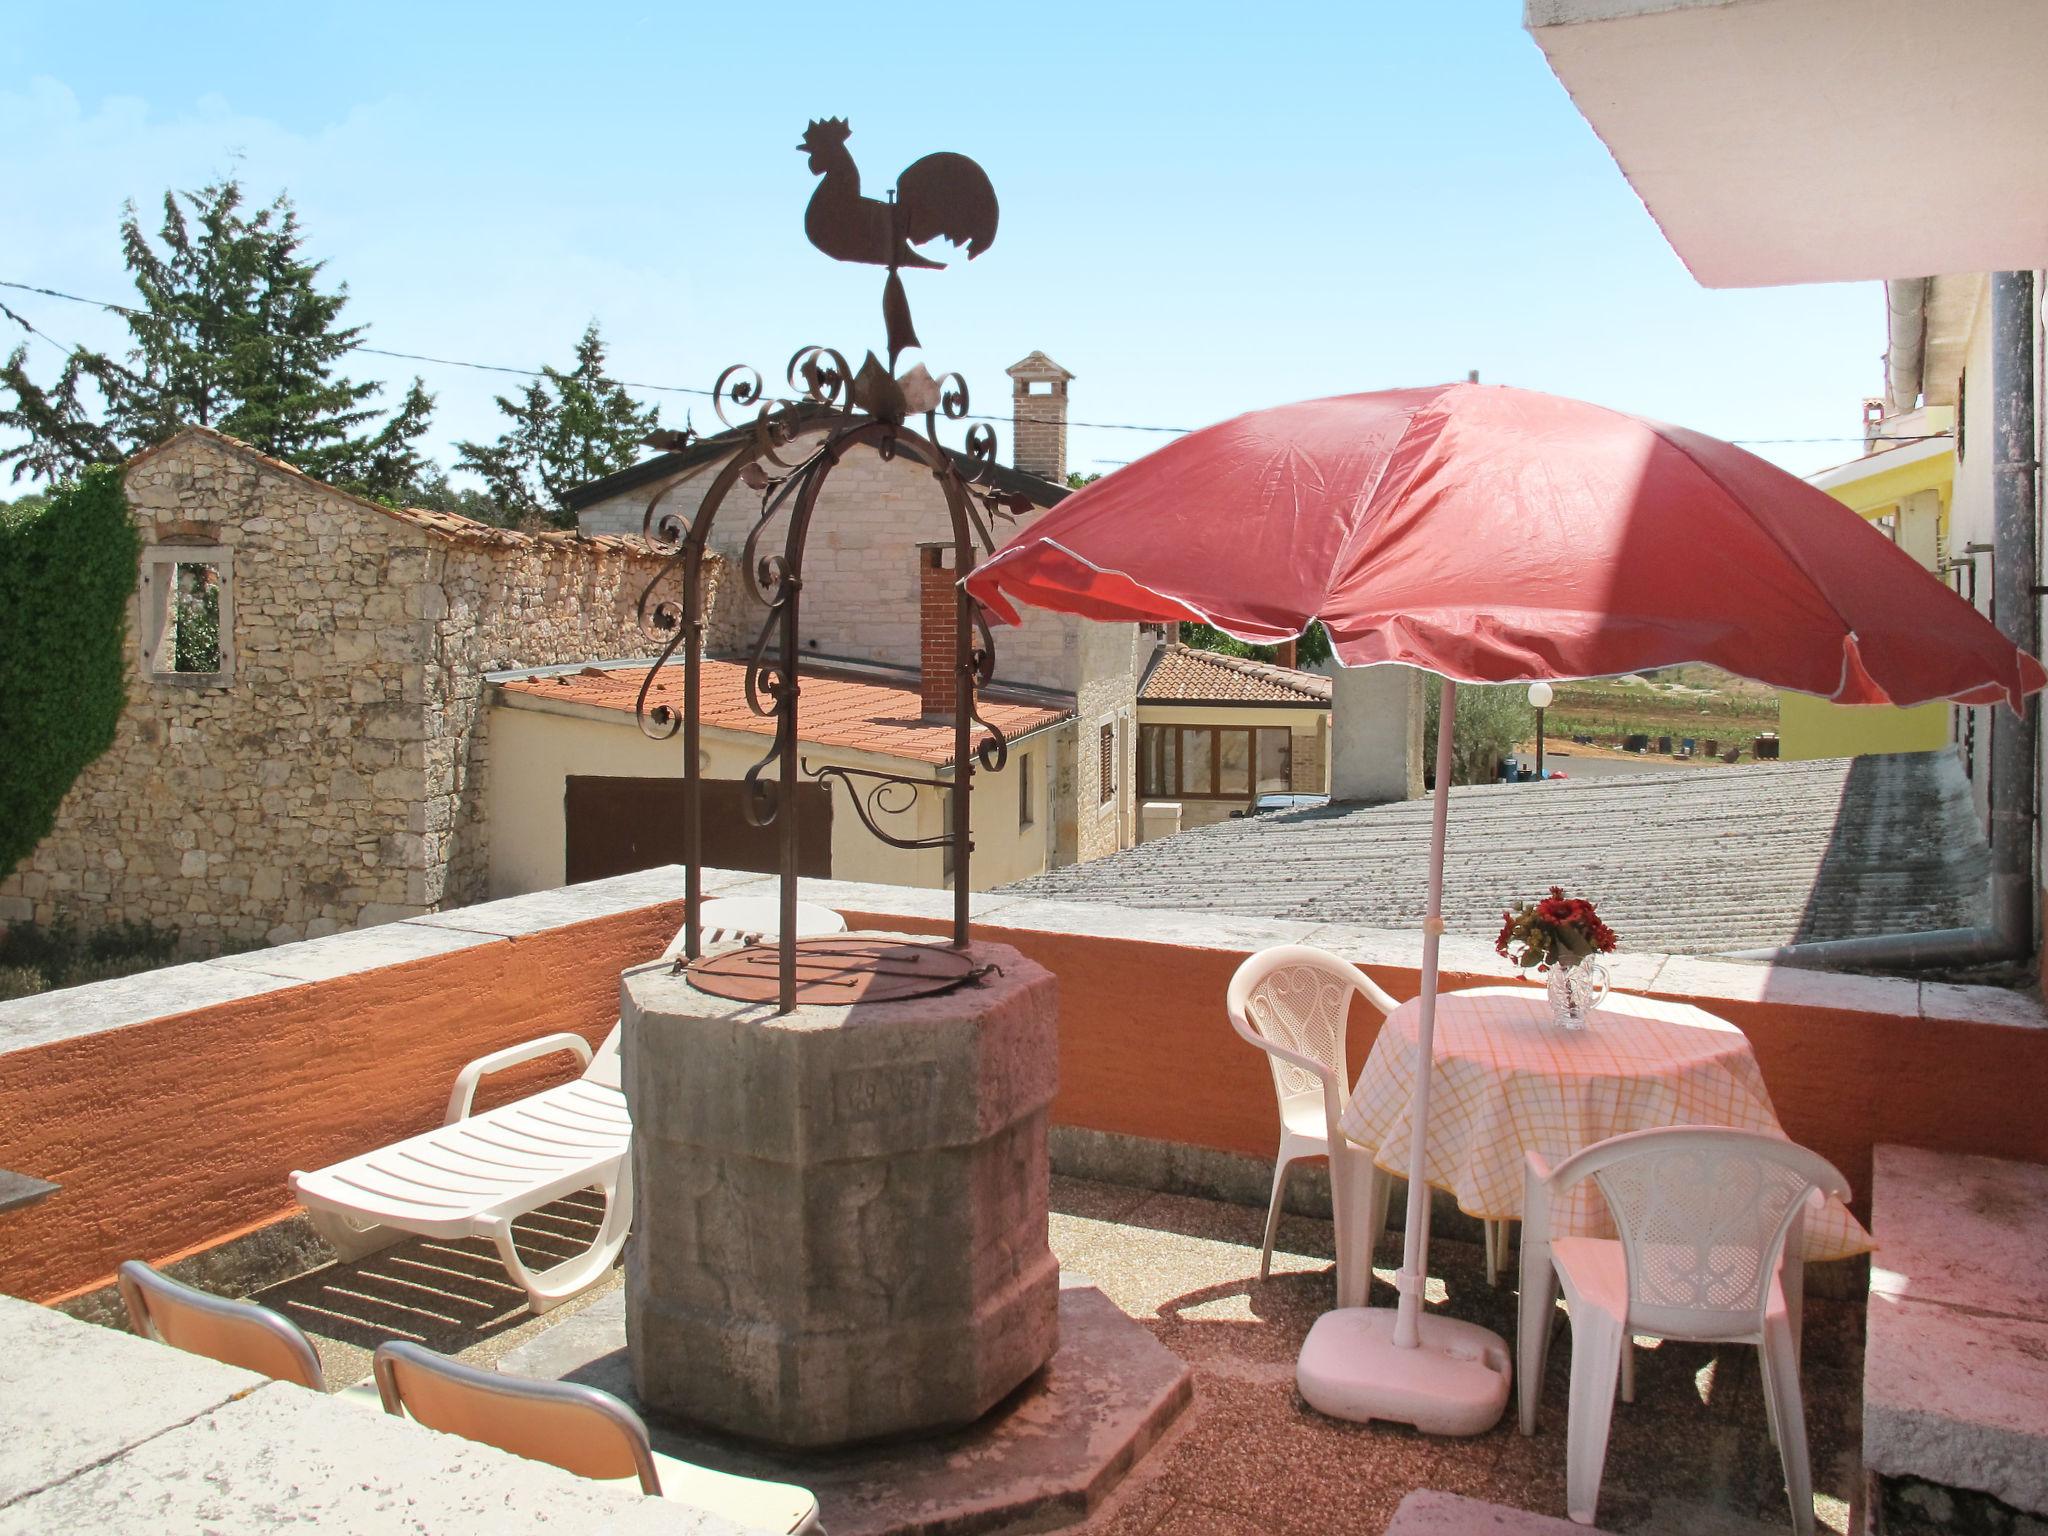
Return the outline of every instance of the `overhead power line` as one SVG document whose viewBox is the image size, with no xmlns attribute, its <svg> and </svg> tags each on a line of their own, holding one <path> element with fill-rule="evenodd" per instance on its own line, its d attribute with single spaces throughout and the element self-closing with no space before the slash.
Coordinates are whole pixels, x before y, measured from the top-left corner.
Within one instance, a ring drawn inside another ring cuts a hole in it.
<svg viewBox="0 0 2048 1536">
<path fill-rule="evenodd" d="M 544 370 L 423 354 L 359 344 L 354 350 L 381 357 L 530 378 L 542 378 Z M 1909 435 L 1848 435 L 1809 437 L 1735 438 L 1728 441 L 1747 446 L 1861 442 L 1912 443 L 1953 436 L 1946 432 Z M 131 306 L 86 297 L 45 287 L 0 279 L 0 286 L 126 315 L 145 313 Z M 1185 435 L 1196 429 L 1152 424 L 1068 421 L 1070 427 L 1177 435 Z M 620 380 L 622 387 L 641 391 L 683 394 L 706 398 L 715 398 L 715 391 L 699 387 L 653 382 Z M 64 347 L 10 310 L 0 310 L 25 328 L 71 354 L 84 349 Z M 970 413 L 966 419 L 1002 423 L 1009 417 Z"/>
</svg>

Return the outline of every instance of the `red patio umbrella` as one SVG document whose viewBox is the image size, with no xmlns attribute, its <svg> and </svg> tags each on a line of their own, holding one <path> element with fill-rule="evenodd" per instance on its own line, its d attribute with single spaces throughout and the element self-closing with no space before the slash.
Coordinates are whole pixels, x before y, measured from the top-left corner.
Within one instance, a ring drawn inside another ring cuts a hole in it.
<svg viewBox="0 0 2048 1536">
<path fill-rule="evenodd" d="M 1442 863 L 1456 682 L 1562 681 L 1699 661 L 1778 687 L 1852 704 L 2010 703 L 2048 684 L 2042 666 L 1859 516 L 1826 494 L 1725 441 L 1581 402 L 1498 386 L 1458 384 L 1318 399 L 1251 413 L 1192 434 L 1070 496 L 965 578 L 965 588 L 1001 622 L 1017 622 L 1017 601 L 1110 621 L 1200 620 L 1250 643 L 1286 640 L 1320 619 L 1345 665 L 1401 662 L 1445 677 L 1422 979 L 1410 1191 L 1422 1191 L 1441 919 Z M 1460 1434 L 1489 1428 L 1506 1400 L 1505 1374 L 1491 1372 L 1492 1334 L 1420 1312 L 1429 1201 L 1410 1194 L 1397 1315 L 1366 1314 L 1364 1367 L 1386 1416 Z"/>
</svg>

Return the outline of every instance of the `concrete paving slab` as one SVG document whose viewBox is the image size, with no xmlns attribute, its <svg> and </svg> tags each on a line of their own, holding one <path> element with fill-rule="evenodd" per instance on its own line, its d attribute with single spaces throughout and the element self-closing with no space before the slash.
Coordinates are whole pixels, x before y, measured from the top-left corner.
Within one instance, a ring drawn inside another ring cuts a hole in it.
<svg viewBox="0 0 2048 1536">
<path fill-rule="evenodd" d="M 1999 987 L 1965 985 L 1924 981 L 1921 985 L 1921 1015 L 1931 1020 L 1991 1023 L 2026 1028 L 2048 1028 L 2048 1011 L 2038 994 Z"/>
<path fill-rule="evenodd" d="M 1874 1152 L 1872 1233 L 1879 1246 L 1871 1274 L 1870 1292 L 1962 1307 L 1987 1314 L 2012 1316 L 2048 1323 L 2048 1166 L 1881 1144 Z"/>
<path fill-rule="evenodd" d="M 687 873 L 682 865 L 668 865 L 639 872 L 467 906 L 407 919 L 407 925 L 459 930 L 515 939 L 560 926 L 611 916 L 683 898 Z M 731 893 L 743 887 L 772 882 L 769 877 L 748 872 L 706 868 L 702 888 L 707 898 Z"/>
<path fill-rule="evenodd" d="M 803 878 L 798 881 L 798 898 L 839 911 L 857 911 L 950 922 L 953 912 L 953 894 L 948 890 L 843 880 Z M 1016 897 L 975 892 L 970 897 L 970 917 L 977 922 L 994 909 L 1013 902 Z M 763 895 L 773 890 L 777 883 L 774 877 L 762 875 Z"/>
<path fill-rule="evenodd" d="M 406 920 L 221 958 L 208 963 L 216 967 L 307 981 L 322 981 L 450 953 L 498 941 L 497 936 L 425 926 Z"/>
<path fill-rule="evenodd" d="M 2015 1509 L 2048 1515 L 2048 1322 L 1976 1314 L 1956 1307 L 1882 1294 L 1871 1297 L 1866 1334 L 1863 1417 L 1863 1460 L 1872 1473 L 1988 1493 Z"/>
<path fill-rule="evenodd" d="M 1584 1536 L 1590 1529 L 1567 1520 L 1533 1513 L 1454 1494 L 1425 1490 L 1409 1494 L 1397 1508 L 1393 1522 L 1386 1527 L 1385 1536 L 1506 1536 Z M 1590 1536 L 1603 1536 L 1596 1529 Z"/>
<path fill-rule="evenodd" d="M 650 1416 L 656 1450 L 729 1473 L 799 1483 L 819 1497 L 823 1524 L 836 1536 L 964 1536 L 1009 1529 L 1048 1530 L 1080 1520 L 1092 1512 L 1192 1401 L 1192 1369 L 1083 1279 L 1067 1276 L 1061 1285 L 1059 1349 L 1045 1370 L 977 1425 L 955 1433 L 865 1449 L 806 1455 L 775 1455 Z M 578 1381 L 633 1401 L 630 1363 L 625 1350 L 624 1297 L 615 1295 L 503 1356 L 498 1368 L 509 1373 Z"/>
<path fill-rule="evenodd" d="M 229 963 L 230 958 L 190 963 L 0 1002 L 0 1054 L 35 1048 L 303 984 L 304 978 L 263 972 Z"/>
<path fill-rule="evenodd" d="M 1315 924 L 1306 919 L 1281 919 L 1216 912 L 1193 908 L 1109 907 L 1097 904 L 1026 897 L 1011 901 L 989 915 L 988 925 L 995 927 L 1164 943 L 1196 948 L 1249 951 L 1280 944 L 1303 942 Z"/>
<path fill-rule="evenodd" d="M 1680 997 L 1711 1010 L 1715 999 L 1764 1002 L 1783 1006 L 1821 1008 L 1914 1018 L 1920 1011 L 1920 984 L 1912 980 L 1673 956 L 1659 970 L 1655 990 L 1661 994 Z"/>
<path fill-rule="evenodd" d="M 267 1384 L 266 1377 L 173 1350 L 127 1333 L 96 1327 L 24 1300 L 0 1296 L 0 1399 L 7 1428 L 0 1436 L 0 1517 L 17 1502 Z M 21 1528 L 48 1531 L 91 1528 L 54 1523 Z"/>
<path fill-rule="evenodd" d="M 0 1534 L 38 1536 L 57 1531 L 146 1531 L 158 1536 L 223 1532 L 315 1531 L 383 1536 L 398 1531 L 483 1536 L 512 1531 L 603 1532 L 615 1536 L 750 1536 L 743 1528 L 706 1512 L 585 1481 L 568 1472 L 281 1384 L 269 1383 L 27 1499 L 0 1508 Z"/>
<path fill-rule="evenodd" d="M 1866 1467 L 1878 1475 L 1988 1494 L 2017 1510 L 2048 1515 L 2048 1167 L 1886 1145 L 1874 1152 L 1872 1232 L 1879 1246 L 1872 1270 L 1863 1385 L 1863 1454 Z"/>
</svg>

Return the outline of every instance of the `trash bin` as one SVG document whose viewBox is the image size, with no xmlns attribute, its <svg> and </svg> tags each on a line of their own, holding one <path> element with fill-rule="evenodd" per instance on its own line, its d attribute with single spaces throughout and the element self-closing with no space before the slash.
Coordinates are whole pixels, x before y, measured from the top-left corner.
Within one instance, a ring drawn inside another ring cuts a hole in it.
<svg viewBox="0 0 2048 1536">
<path fill-rule="evenodd" d="M 1760 760 L 1775 760 L 1779 758 L 1779 740 L 1776 733 L 1762 733 L 1755 738 L 1753 745 L 1754 756 Z"/>
</svg>

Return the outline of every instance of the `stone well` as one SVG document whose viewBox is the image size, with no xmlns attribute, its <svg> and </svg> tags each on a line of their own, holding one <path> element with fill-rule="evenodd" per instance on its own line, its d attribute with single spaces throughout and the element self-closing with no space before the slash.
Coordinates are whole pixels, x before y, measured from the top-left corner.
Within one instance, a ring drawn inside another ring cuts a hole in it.
<svg viewBox="0 0 2048 1536">
<path fill-rule="evenodd" d="M 643 1407 L 773 1446 L 814 1449 L 965 1425 L 980 1417 L 1048 1361 L 1058 1344 L 1059 1269 L 1048 1245 L 1047 1117 L 1057 1078 L 1056 981 L 1009 946 L 975 943 L 974 958 L 1000 971 L 944 996 L 849 1006 L 802 1006 L 792 1013 L 703 994 L 663 965 L 627 972 L 623 982 L 623 1082 L 634 1120 L 635 1235 L 628 1247 L 626 1322 L 635 1393 Z"/>
</svg>

